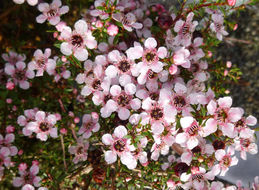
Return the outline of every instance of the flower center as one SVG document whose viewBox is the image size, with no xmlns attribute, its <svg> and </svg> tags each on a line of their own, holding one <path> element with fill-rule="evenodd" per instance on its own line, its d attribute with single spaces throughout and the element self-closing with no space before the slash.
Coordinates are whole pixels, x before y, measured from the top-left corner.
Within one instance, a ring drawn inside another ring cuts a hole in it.
<svg viewBox="0 0 259 190">
<path fill-rule="evenodd" d="M 56 16 L 58 12 L 57 9 L 52 9 L 47 12 L 47 16 L 51 18 L 52 17 Z"/>
<path fill-rule="evenodd" d="M 216 30 L 219 31 L 221 30 L 221 24 L 217 23 L 215 23 Z"/>
<path fill-rule="evenodd" d="M 92 84 L 93 89 L 97 90 L 101 85 L 101 81 L 97 79 L 98 80 L 95 80 Z"/>
<path fill-rule="evenodd" d="M 243 119 L 238 120 L 235 124 L 235 127 L 239 128 L 243 128 L 245 125 L 245 123 Z"/>
<path fill-rule="evenodd" d="M 45 123 L 41 123 L 39 127 L 42 132 L 45 132 L 49 130 L 49 128 L 48 124 L 44 122 Z"/>
<path fill-rule="evenodd" d="M 174 104 L 176 108 L 181 108 L 185 106 L 186 104 L 185 98 L 181 96 L 175 96 L 173 100 L 173 104 Z"/>
<path fill-rule="evenodd" d="M 83 147 L 82 146 L 78 148 L 76 154 L 79 155 L 83 154 Z"/>
<path fill-rule="evenodd" d="M 39 68 L 43 68 L 45 65 L 45 59 L 46 58 L 42 57 L 41 58 L 37 60 L 37 65 Z"/>
<path fill-rule="evenodd" d="M 250 140 L 248 139 L 241 139 L 241 144 L 243 147 L 248 148 L 248 147 L 250 144 Z"/>
<path fill-rule="evenodd" d="M 114 143 L 114 147 L 116 151 L 120 152 L 124 151 L 126 145 L 124 141 L 120 140 L 118 140 Z"/>
<path fill-rule="evenodd" d="M 104 98 L 104 103 L 106 104 L 108 101 L 109 100 L 113 97 L 110 95 L 106 95 Z"/>
<path fill-rule="evenodd" d="M 191 136 L 197 135 L 197 134 L 199 127 L 197 124 L 193 124 L 189 129 L 188 127 L 187 133 Z"/>
<path fill-rule="evenodd" d="M 201 150 L 200 146 L 196 146 L 196 147 L 191 150 L 191 151 L 193 154 L 198 153 L 202 152 L 201 151 Z"/>
<path fill-rule="evenodd" d="M 156 93 L 151 93 L 150 96 L 151 99 L 155 101 L 157 101 L 159 97 L 160 96 Z"/>
<path fill-rule="evenodd" d="M 158 120 L 162 118 L 163 117 L 163 113 L 161 109 L 157 107 L 155 108 L 151 111 L 151 117 L 156 120 Z"/>
<path fill-rule="evenodd" d="M 196 180 L 200 182 L 203 181 L 203 174 L 193 174 L 192 176 L 192 180 Z"/>
<path fill-rule="evenodd" d="M 126 72 L 130 69 L 130 63 L 126 60 L 124 60 L 120 62 L 118 67 L 119 69 L 120 70 L 125 73 Z"/>
<path fill-rule="evenodd" d="M 25 77 L 25 71 L 23 70 L 18 70 L 20 71 L 16 71 L 15 76 L 16 79 L 20 81 L 24 79 Z"/>
<path fill-rule="evenodd" d="M 150 79 L 154 79 L 157 75 L 156 73 L 151 70 L 149 70 L 148 75 L 149 80 Z"/>
<path fill-rule="evenodd" d="M 123 107 L 128 105 L 130 101 L 130 100 L 129 96 L 125 94 L 122 94 L 118 97 L 117 101 L 119 105 Z"/>
<path fill-rule="evenodd" d="M 156 54 L 152 52 L 147 52 L 145 56 L 145 58 L 147 61 L 148 62 L 153 62 L 155 60 Z"/>
<path fill-rule="evenodd" d="M 75 34 L 77 35 L 73 35 L 71 39 L 71 42 L 74 47 L 81 47 L 83 42 L 83 37 L 82 39 L 81 35 Z"/>
<path fill-rule="evenodd" d="M 224 156 L 222 160 L 222 163 L 227 167 L 229 167 L 231 163 L 231 158 L 228 156 Z"/>
<path fill-rule="evenodd" d="M 190 29 L 189 25 L 185 24 L 184 25 L 182 29 L 182 34 L 185 35 L 189 33 L 189 27 Z"/>
<path fill-rule="evenodd" d="M 224 122 L 225 122 L 225 121 L 227 117 L 227 115 L 224 109 L 221 109 L 216 112 L 217 114 L 217 121 Z"/>
</svg>

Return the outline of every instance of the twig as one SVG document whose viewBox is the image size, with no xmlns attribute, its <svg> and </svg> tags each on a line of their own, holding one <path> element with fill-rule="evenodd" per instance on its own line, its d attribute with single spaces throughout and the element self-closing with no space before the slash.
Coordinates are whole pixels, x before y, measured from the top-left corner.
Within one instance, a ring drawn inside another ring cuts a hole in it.
<svg viewBox="0 0 259 190">
<path fill-rule="evenodd" d="M 63 158 L 64 166 L 67 172 L 67 166 L 65 158 L 65 152 L 64 141 L 62 133 L 60 136 L 61 140 L 61 144 L 63 153 Z"/>
<path fill-rule="evenodd" d="M 61 99 L 58 99 L 58 101 L 63 112 L 67 112 L 66 111 L 63 104 Z"/>
<path fill-rule="evenodd" d="M 242 43 L 247 44 L 253 44 L 253 42 L 245 40 L 238 39 L 229 37 L 225 37 L 225 41 L 230 41 Z"/>
</svg>

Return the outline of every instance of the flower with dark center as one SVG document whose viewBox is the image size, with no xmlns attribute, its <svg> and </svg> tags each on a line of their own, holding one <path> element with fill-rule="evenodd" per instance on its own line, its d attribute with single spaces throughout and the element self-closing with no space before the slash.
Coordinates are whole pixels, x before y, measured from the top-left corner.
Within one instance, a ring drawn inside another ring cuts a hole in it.
<svg viewBox="0 0 259 190">
<path fill-rule="evenodd" d="M 243 118 L 239 120 L 235 123 L 235 127 L 238 128 L 242 128 L 246 126 L 245 123 L 244 119 Z"/>
<path fill-rule="evenodd" d="M 120 152 L 124 151 L 126 145 L 124 141 L 120 140 L 118 140 L 114 143 L 114 147 L 116 151 Z"/>
<path fill-rule="evenodd" d="M 130 64 L 127 60 L 123 60 L 119 62 L 118 67 L 119 70 L 125 73 L 126 72 L 130 70 Z"/>
<path fill-rule="evenodd" d="M 181 162 L 177 164 L 173 167 L 175 173 L 179 178 L 183 172 L 184 173 L 188 171 L 190 167 L 185 163 Z"/>
<path fill-rule="evenodd" d="M 36 62 L 38 67 L 41 68 L 42 68 L 46 65 L 45 64 L 46 61 L 44 57 L 41 57 L 41 58 L 36 61 L 38 62 Z"/>
<path fill-rule="evenodd" d="M 174 104 L 176 108 L 181 108 L 185 106 L 186 104 L 185 98 L 181 96 L 175 96 L 173 100 L 173 104 Z"/>
<path fill-rule="evenodd" d="M 45 123 L 41 123 L 39 127 L 41 131 L 45 132 L 49 130 L 49 125 L 48 124 L 44 122 Z"/>
<path fill-rule="evenodd" d="M 196 147 L 191 150 L 191 151 L 193 154 L 198 153 L 202 152 L 201 151 L 201 150 L 200 146 L 196 146 Z"/>
<path fill-rule="evenodd" d="M 58 12 L 57 9 L 51 9 L 47 12 L 47 16 L 50 18 L 56 16 Z"/>
<path fill-rule="evenodd" d="M 241 139 L 240 142 L 243 147 L 248 148 L 251 143 L 249 139 Z"/>
<path fill-rule="evenodd" d="M 101 86 L 101 81 L 98 79 L 96 79 L 92 84 L 92 88 L 96 90 Z"/>
<path fill-rule="evenodd" d="M 192 176 L 192 180 L 196 180 L 200 182 L 204 180 L 202 179 L 204 179 L 203 174 L 193 174 Z"/>
<path fill-rule="evenodd" d="M 20 71 L 16 71 L 15 76 L 16 79 L 20 81 L 24 80 L 25 78 L 25 71 L 23 70 L 18 70 Z"/>
<path fill-rule="evenodd" d="M 83 149 L 84 149 L 81 145 L 77 150 L 76 154 L 79 155 L 83 154 Z"/>
<path fill-rule="evenodd" d="M 191 127 L 187 129 L 187 133 L 191 136 L 197 135 L 199 128 L 200 127 L 196 124 L 192 124 L 194 125 L 191 125 Z"/>
<path fill-rule="evenodd" d="M 149 53 L 146 53 L 145 58 L 147 61 L 147 62 L 151 62 L 151 64 L 154 60 L 156 56 L 157 55 L 151 52 L 147 52 Z"/>
<path fill-rule="evenodd" d="M 155 79 L 153 78 L 157 77 L 157 74 L 151 70 L 149 70 L 148 75 L 149 80 L 150 79 Z"/>
<path fill-rule="evenodd" d="M 231 158 L 228 156 L 224 156 L 222 160 L 222 163 L 227 167 L 229 167 L 231 163 Z"/>
<path fill-rule="evenodd" d="M 219 140 L 215 140 L 212 145 L 213 145 L 214 149 L 216 150 L 221 149 L 225 149 L 225 143 L 223 141 Z"/>
<path fill-rule="evenodd" d="M 153 119 L 158 120 L 162 118 L 163 116 L 163 112 L 161 108 L 157 107 L 151 110 L 151 114 L 150 114 Z"/>
<path fill-rule="evenodd" d="M 155 101 L 158 101 L 159 97 L 159 94 L 154 92 L 150 94 L 150 98 Z"/>
<path fill-rule="evenodd" d="M 81 35 L 76 34 L 72 36 L 71 39 L 71 44 L 75 47 L 81 47 L 83 43 L 83 37 L 82 39 Z"/>
<path fill-rule="evenodd" d="M 125 94 L 121 94 L 117 99 L 118 105 L 119 105 L 123 107 L 127 106 L 128 104 L 129 106 L 130 98 L 129 96 Z"/>
<path fill-rule="evenodd" d="M 186 24 L 184 24 L 184 26 L 182 28 L 182 34 L 185 35 L 189 33 L 189 30 L 190 26 Z"/>
</svg>

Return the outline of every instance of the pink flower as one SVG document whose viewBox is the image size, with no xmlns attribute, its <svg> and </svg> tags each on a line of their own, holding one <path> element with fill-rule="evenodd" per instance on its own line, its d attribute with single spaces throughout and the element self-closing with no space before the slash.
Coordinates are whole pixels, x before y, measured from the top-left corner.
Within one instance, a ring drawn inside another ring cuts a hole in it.
<svg viewBox="0 0 259 190">
<path fill-rule="evenodd" d="M 176 65 L 180 65 L 185 68 L 190 68 L 191 64 L 189 58 L 190 54 L 189 50 L 184 48 L 184 47 L 179 48 L 181 49 L 176 50 L 173 56 L 174 64 Z"/>
<path fill-rule="evenodd" d="M 30 168 L 28 172 L 27 169 L 27 165 L 23 163 L 22 162 L 19 166 L 19 171 L 20 177 L 15 177 L 13 180 L 13 186 L 18 187 L 23 186 L 24 184 L 23 189 L 26 184 L 34 185 L 35 187 L 39 187 L 40 185 L 41 178 L 37 176 L 38 172 L 39 172 L 39 168 L 38 166 L 33 164 Z"/>
<path fill-rule="evenodd" d="M 196 21 L 192 21 L 194 14 L 193 12 L 192 12 L 188 14 L 187 17 L 186 21 L 180 20 L 177 21 L 174 27 L 174 31 L 178 33 L 176 37 L 175 38 L 175 44 L 178 45 L 182 45 L 186 47 L 190 45 L 191 43 L 192 33 L 193 33 L 195 29 L 198 24 L 198 22 Z"/>
<path fill-rule="evenodd" d="M 51 4 L 45 3 L 40 3 L 38 6 L 38 10 L 43 13 L 37 17 L 36 16 L 36 20 L 38 23 L 42 23 L 48 20 L 51 25 L 57 25 L 60 21 L 60 16 L 67 13 L 69 11 L 69 7 L 67 6 L 63 6 L 61 7 L 62 4 L 60 0 L 53 0 Z"/>
<path fill-rule="evenodd" d="M 70 154 L 74 154 L 76 156 L 73 159 L 73 161 L 76 165 L 78 162 L 85 161 L 86 161 L 88 156 L 88 153 L 87 153 L 89 146 L 89 142 L 84 140 L 81 136 L 80 138 L 77 139 L 77 145 L 75 146 L 70 146 L 69 148 L 69 152 Z"/>
<path fill-rule="evenodd" d="M 132 156 L 131 151 L 135 151 L 135 147 L 132 145 L 130 145 L 130 139 L 125 138 L 125 137 L 127 134 L 127 130 L 124 126 L 120 125 L 121 126 L 116 127 L 114 131 L 113 135 L 108 134 L 104 134 L 102 137 L 102 141 L 105 145 L 109 145 L 110 146 L 110 150 L 106 151 L 104 157 L 105 155 L 105 161 L 109 164 L 116 162 L 118 155 L 120 158 L 122 163 L 128 167 L 129 169 L 133 169 L 136 168 L 137 164 L 137 162 L 133 155 Z"/>
<path fill-rule="evenodd" d="M 27 129 L 37 134 L 37 138 L 41 140 L 42 141 L 46 141 L 49 135 L 54 138 L 56 138 L 58 137 L 57 132 L 57 128 L 53 126 L 55 125 L 57 120 L 55 115 L 53 114 L 46 114 L 46 113 L 42 111 L 38 111 L 35 115 L 35 121 L 32 121 L 28 123 Z"/>
<path fill-rule="evenodd" d="M 216 37 L 217 35 L 218 40 L 222 40 L 223 36 L 229 35 L 227 34 L 229 33 L 225 31 L 223 24 L 224 20 L 222 15 L 220 14 L 213 14 L 212 17 L 213 23 L 211 23 L 210 27 L 213 32 L 216 32 Z"/>
<path fill-rule="evenodd" d="M 137 64 L 136 69 L 138 71 L 135 75 L 139 75 L 138 78 L 138 83 L 142 85 L 143 84 L 145 84 L 149 73 L 151 69 L 153 73 L 157 73 L 161 72 L 163 69 L 164 63 L 163 63 L 158 59 L 163 59 L 168 56 L 167 55 L 167 49 L 164 47 L 159 47 L 157 50 L 157 42 L 153 37 L 146 39 L 144 43 L 145 48 L 143 48 L 140 44 L 136 43 L 134 47 L 129 48 L 126 52 L 128 58 L 132 60 L 142 58 L 142 61 Z"/>
<path fill-rule="evenodd" d="M 12 146 L 13 141 L 14 143 L 15 138 L 14 134 L 10 133 L 8 134 L 7 135 L 6 133 L 5 138 L 0 134 L 0 147 L 4 146 L 5 147 L 9 149 L 10 155 L 11 156 L 15 156 L 18 152 L 18 150 L 16 146 Z"/>
<path fill-rule="evenodd" d="M 26 64 L 23 62 L 18 62 L 14 65 L 8 64 L 5 65 L 5 73 L 11 76 L 13 81 L 15 84 L 19 84 L 19 87 L 26 90 L 27 89 L 31 86 L 30 85 L 28 81 L 27 82 L 28 77 L 30 79 L 34 78 L 34 72 L 30 70 L 26 70 Z"/>
<path fill-rule="evenodd" d="M 236 0 L 229 0 L 227 1 L 229 6 L 234 6 L 236 4 Z"/>
<path fill-rule="evenodd" d="M 7 55 L 7 53 L 2 54 L 2 58 L 8 63 L 12 65 L 14 65 L 18 62 L 22 62 L 25 61 L 26 57 L 24 54 L 19 54 L 13 51 L 9 51 Z"/>
<path fill-rule="evenodd" d="M 88 51 L 84 48 L 86 47 L 90 49 L 93 49 L 97 47 L 97 42 L 94 37 L 93 37 L 91 32 L 88 28 L 88 27 L 87 23 L 83 20 L 79 20 L 74 24 L 75 29 L 73 32 L 70 27 L 64 27 L 61 33 L 61 36 L 65 42 L 64 41 L 61 45 L 61 51 L 63 54 L 68 56 L 72 54 L 80 61 L 85 61 L 88 57 Z"/>
<path fill-rule="evenodd" d="M 119 28 L 115 25 L 111 24 L 107 29 L 107 33 L 111 36 L 116 36 L 118 34 Z"/>
<path fill-rule="evenodd" d="M 89 114 L 84 114 L 83 117 L 82 121 L 82 125 L 79 130 L 78 133 L 78 134 L 84 136 L 82 137 L 87 139 L 91 137 L 89 136 L 91 136 L 93 132 L 95 132 L 99 131 L 100 127 L 100 126 L 99 122 L 98 124 L 99 116 L 97 118 L 93 117 L 94 115 L 94 111 L 91 115 Z"/>
<path fill-rule="evenodd" d="M 51 54 L 51 49 L 47 48 L 43 54 L 42 50 L 38 49 L 34 52 L 34 60 L 32 61 L 28 64 L 28 68 L 31 70 L 37 70 L 37 72 L 36 76 L 43 76 L 44 71 L 46 71 L 50 74 L 52 74 L 54 69 L 55 69 L 56 65 L 56 63 L 54 59 L 49 59 L 49 58 Z"/>
<path fill-rule="evenodd" d="M 134 14 L 129 12 L 125 15 L 122 13 L 114 13 L 112 16 L 113 19 L 117 21 L 122 23 L 123 27 L 128 31 L 131 32 L 132 30 L 132 28 L 139 29 L 140 29 L 144 26 L 140 23 L 136 22 L 136 20 L 137 20 L 135 15 Z"/>
</svg>

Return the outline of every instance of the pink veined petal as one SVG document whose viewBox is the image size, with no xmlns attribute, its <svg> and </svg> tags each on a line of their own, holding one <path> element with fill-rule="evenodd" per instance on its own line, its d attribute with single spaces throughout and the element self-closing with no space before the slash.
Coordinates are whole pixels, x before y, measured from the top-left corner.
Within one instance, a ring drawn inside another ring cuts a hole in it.
<svg viewBox="0 0 259 190">
<path fill-rule="evenodd" d="M 72 33 L 72 31 L 70 27 L 66 26 L 63 27 L 63 28 L 60 36 L 65 39 L 69 39 L 71 37 Z"/>
<path fill-rule="evenodd" d="M 167 49 L 164 47 L 159 47 L 157 53 L 159 58 L 164 59 L 166 56 L 167 58 Z"/>
<path fill-rule="evenodd" d="M 157 42 L 153 37 L 149 37 L 151 38 L 146 39 L 144 43 L 144 46 L 149 49 L 153 49 L 156 48 L 157 44 Z"/>
<path fill-rule="evenodd" d="M 117 85 L 113 85 L 110 89 L 110 92 L 112 96 L 118 96 L 121 92 L 121 87 Z"/>
<path fill-rule="evenodd" d="M 135 158 L 134 158 L 130 152 L 126 152 L 122 154 L 121 158 L 121 162 L 127 166 L 129 168 L 127 169 L 132 169 L 136 168 L 137 164 L 137 162 Z"/>
<path fill-rule="evenodd" d="M 88 56 L 88 51 L 86 49 L 82 48 L 78 49 L 76 49 L 74 53 L 74 55 L 79 61 L 83 61 L 87 60 Z"/>
<path fill-rule="evenodd" d="M 218 102 L 219 107 L 224 108 L 230 108 L 232 104 L 232 98 L 230 97 L 222 97 L 224 98 L 220 98 L 219 97 Z"/>
<path fill-rule="evenodd" d="M 30 70 L 34 70 L 38 67 L 36 67 L 36 62 L 34 61 L 32 61 L 28 63 L 28 69 Z"/>
<path fill-rule="evenodd" d="M 129 48 L 126 52 L 128 58 L 133 60 L 138 59 L 141 57 L 142 57 L 143 53 L 143 47 L 139 46 L 137 46 Z"/>
<path fill-rule="evenodd" d="M 112 163 L 116 162 L 117 158 L 117 154 L 112 151 L 108 150 L 110 151 L 106 151 L 104 157 L 105 155 L 105 160 L 108 164 L 112 164 Z"/>
<path fill-rule="evenodd" d="M 192 160 L 192 155 L 188 152 L 184 152 L 181 156 L 181 161 L 186 163 L 187 165 L 191 165 L 190 164 Z"/>
<path fill-rule="evenodd" d="M 47 71 L 50 70 L 54 70 L 56 67 L 56 61 L 52 59 L 48 59 L 48 61 L 46 67 Z"/>
<path fill-rule="evenodd" d="M 190 137 L 187 141 L 187 146 L 189 150 L 190 148 L 190 150 L 197 146 L 199 142 L 197 138 L 195 137 Z"/>
<path fill-rule="evenodd" d="M 19 187 L 24 184 L 24 179 L 20 177 L 16 177 L 15 179 L 14 177 L 13 184 L 14 187 Z"/>
<path fill-rule="evenodd" d="M 169 104 L 165 104 L 164 109 L 164 118 L 168 123 L 172 123 L 175 122 L 175 117 L 177 113 L 177 110 L 170 105 Z"/>
<path fill-rule="evenodd" d="M 151 67 L 152 71 L 155 71 L 153 72 L 158 73 L 162 71 L 163 69 L 163 63 L 159 61 L 157 62 L 152 64 Z"/>
<path fill-rule="evenodd" d="M 5 137 L 5 141 L 8 143 L 12 143 L 13 142 L 15 138 L 14 134 L 7 134 Z"/>
<path fill-rule="evenodd" d="M 252 126 L 256 125 L 257 121 L 257 119 L 253 116 L 249 115 L 246 119 L 246 124 L 250 126 Z"/>
<path fill-rule="evenodd" d="M 24 69 L 26 66 L 27 65 L 23 62 L 20 61 L 16 63 L 16 68 L 19 70 L 24 70 Z"/>
<path fill-rule="evenodd" d="M 46 113 L 42 111 L 38 111 L 35 115 L 35 119 L 39 122 L 44 122 L 46 117 Z"/>
<path fill-rule="evenodd" d="M 87 85 L 85 86 L 84 86 L 81 92 L 81 93 L 83 96 L 87 96 L 91 94 L 92 92 L 92 91 Z"/>
<path fill-rule="evenodd" d="M 181 20 L 177 21 L 174 27 L 174 31 L 177 32 L 179 32 L 182 27 L 183 26 L 185 22 Z"/>
<path fill-rule="evenodd" d="M 60 13 L 60 15 L 66 14 L 69 10 L 69 7 L 67 6 L 62 6 L 59 11 Z"/>
<path fill-rule="evenodd" d="M 58 16 L 54 16 L 56 17 L 53 17 L 49 19 L 49 23 L 52 25 L 57 25 L 60 21 L 60 17 Z"/>
<path fill-rule="evenodd" d="M 20 189 L 23 190 L 35 190 L 35 188 L 30 184 L 26 184 Z"/>
<path fill-rule="evenodd" d="M 49 10 L 49 4 L 47 3 L 40 3 L 38 6 L 38 8 L 40 12 L 44 12 Z"/>
<path fill-rule="evenodd" d="M 118 70 L 114 65 L 110 65 L 106 68 L 105 72 L 106 76 L 108 76 L 110 78 L 115 78 L 117 76 Z"/>
<path fill-rule="evenodd" d="M 136 86 L 132 83 L 130 83 L 125 86 L 125 90 L 126 94 L 131 95 L 135 94 L 136 90 Z"/>
<path fill-rule="evenodd" d="M 208 113 L 211 115 L 214 115 L 215 112 L 217 107 L 217 103 L 213 100 L 211 100 L 207 106 Z"/>
<path fill-rule="evenodd" d="M 184 133 L 180 133 L 176 135 L 176 140 L 175 138 L 176 143 L 181 144 L 186 142 L 187 140 L 187 135 Z"/>
<path fill-rule="evenodd" d="M 37 176 L 36 177 L 35 176 L 33 180 L 33 184 L 35 187 L 39 187 L 40 185 L 41 178 Z M 40 189 L 41 188 L 37 189 L 40 190 Z M 44 190 L 44 189 L 43 188 L 43 190 Z M 45 188 L 45 190 L 46 190 L 46 189 Z"/>
<path fill-rule="evenodd" d="M 32 6 L 35 6 L 38 2 L 38 0 L 27 0 L 28 4 Z"/>
<path fill-rule="evenodd" d="M 128 119 L 130 115 L 130 111 L 126 108 L 122 107 L 124 108 L 119 108 L 118 113 L 119 118 L 122 120 L 127 120 Z"/>
<path fill-rule="evenodd" d="M 106 103 L 106 107 L 107 111 L 112 112 L 116 111 L 118 109 L 118 105 L 117 104 L 114 100 L 111 99 L 107 101 L 109 102 Z"/>
<path fill-rule="evenodd" d="M 120 61 L 121 56 L 119 51 L 118 50 L 115 50 L 111 51 L 108 55 L 108 59 L 113 62 L 117 62 Z"/>
<path fill-rule="evenodd" d="M 25 0 L 12 0 L 17 4 L 23 4 Z"/>
<path fill-rule="evenodd" d="M 62 4 L 61 0 L 52 0 L 54 1 L 50 4 L 55 7 L 60 7 Z"/>
<path fill-rule="evenodd" d="M 77 33 L 84 35 L 85 35 L 86 32 L 87 34 L 88 28 L 87 24 L 84 20 L 80 19 L 82 20 L 78 20 L 75 24 L 74 26 Z"/>
<path fill-rule="evenodd" d="M 37 136 L 36 137 L 42 141 L 46 141 L 48 137 L 47 138 L 47 134 L 43 133 L 37 133 Z"/>
<path fill-rule="evenodd" d="M 140 23 L 133 23 L 132 26 L 133 27 L 136 29 L 140 29 L 144 26 Z"/>
<path fill-rule="evenodd" d="M 60 49 L 63 54 L 66 55 L 71 55 L 72 53 L 72 47 L 68 44 L 70 43 L 65 42 L 64 41 L 61 45 Z"/>
<path fill-rule="evenodd" d="M 102 137 L 102 142 L 106 145 L 112 145 L 114 140 L 113 139 L 111 135 L 109 134 L 104 134 Z"/>
<path fill-rule="evenodd" d="M 25 74 L 27 78 L 28 77 L 30 79 L 34 78 L 35 76 L 35 75 L 34 71 L 30 70 L 27 70 Z"/>
<path fill-rule="evenodd" d="M 151 125 L 151 129 L 154 134 L 160 134 L 164 131 L 164 127 L 161 122 L 155 122 Z"/>
<path fill-rule="evenodd" d="M 5 69 L 5 73 L 9 75 L 13 75 L 15 73 L 15 69 L 13 65 L 8 65 L 10 64 L 6 65 L 4 71 Z"/>
<path fill-rule="evenodd" d="M 186 86 L 178 82 L 177 84 L 176 82 L 174 89 L 177 94 L 183 94 L 187 92 L 187 90 Z"/>
<path fill-rule="evenodd" d="M 217 121 L 211 118 L 209 119 L 208 119 L 205 125 L 206 126 L 202 128 L 203 132 L 203 137 L 205 137 L 217 131 Z"/>
<path fill-rule="evenodd" d="M 141 106 L 141 101 L 137 98 L 134 99 L 130 101 L 130 105 L 133 110 L 138 110 Z"/>
<path fill-rule="evenodd" d="M 230 123 L 226 123 L 228 124 L 224 124 L 222 127 L 223 136 L 224 135 L 225 135 L 231 138 L 234 138 L 236 134 L 234 130 L 234 125 Z"/>
<path fill-rule="evenodd" d="M 42 14 L 36 17 L 36 22 L 41 24 L 45 22 L 47 18 L 45 15 Z"/>
<path fill-rule="evenodd" d="M 36 132 L 38 130 L 38 126 L 37 122 L 29 122 L 26 126 L 27 129 L 31 131 Z"/>
<path fill-rule="evenodd" d="M 90 36 L 92 37 L 87 37 L 86 42 L 86 44 L 87 48 L 92 49 L 98 48 L 97 47 L 97 42 L 94 37 Z"/>
<path fill-rule="evenodd" d="M 57 138 L 58 136 L 57 128 L 55 127 L 53 128 L 51 128 L 50 131 L 50 136 L 53 138 Z"/>
<path fill-rule="evenodd" d="M 242 114 L 242 110 L 239 108 L 230 108 L 230 109 L 227 115 L 228 115 L 228 119 L 232 122 L 237 122 L 240 118 L 241 120 Z"/>
<path fill-rule="evenodd" d="M 30 167 L 30 173 L 32 173 L 34 175 L 38 174 L 39 170 L 39 167 L 36 165 L 34 165 Z"/>
<path fill-rule="evenodd" d="M 127 130 L 124 126 L 120 125 L 121 126 L 116 127 L 114 131 L 114 135 L 119 138 L 121 139 L 122 138 L 127 135 Z"/>
<path fill-rule="evenodd" d="M 221 149 L 220 149 L 215 152 L 215 156 L 218 161 L 221 161 L 222 159 L 226 154 L 225 150 Z"/>
<path fill-rule="evenodd" d="M 19 83 L 19 87 L 25 90 L 29 89 L 30 85 L 28 81 L 20 81 Z"/>
<path fill-rule="evenodd" d="M 191 126 L 191 125 L 194 121 L 194 118 L 190 116 L 187 116 L 180 119 L 181 126 L 185 129 Z"/>
<path fill-rule="evenodd" d="M 5 147 L 2 147 L 0 150 L 0 155 L 6 157 L 10 155 L 10 151 L 9 148 Z"/>
</svg>

